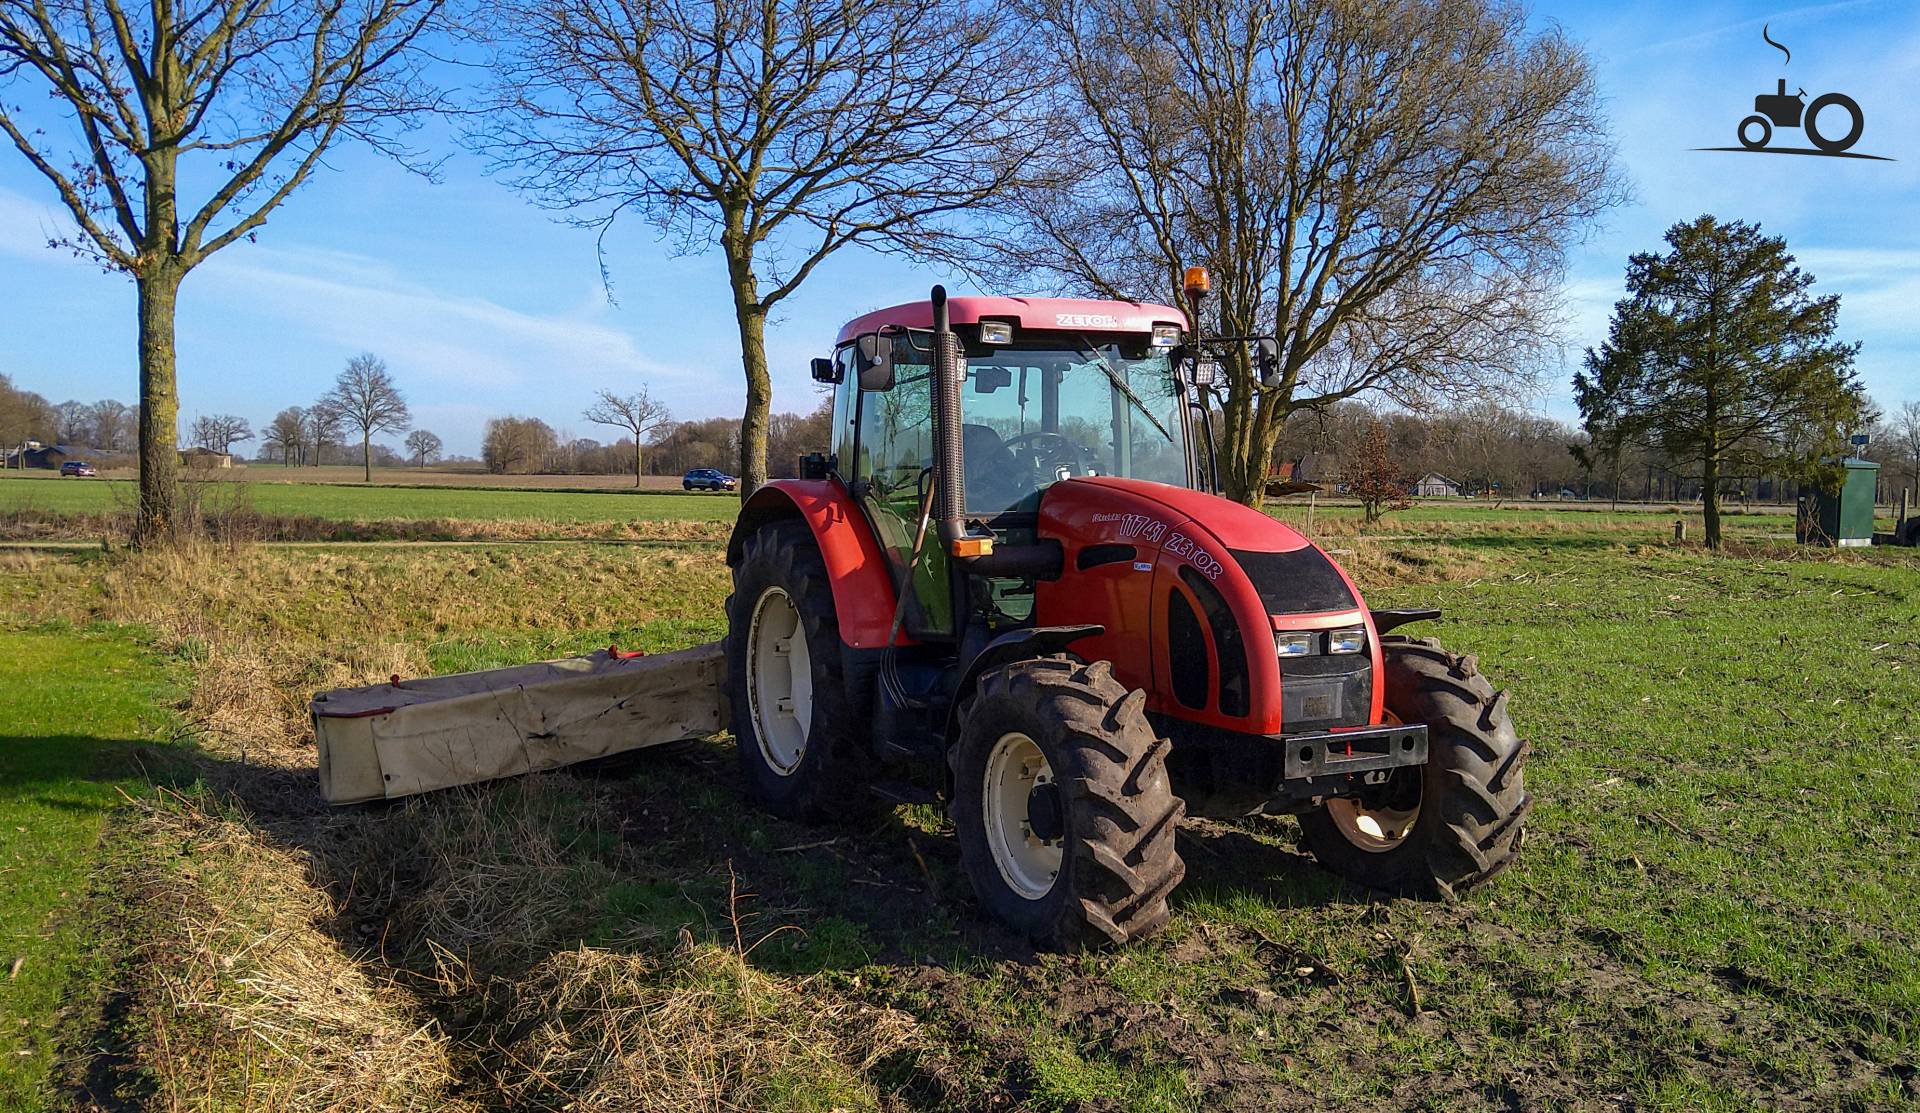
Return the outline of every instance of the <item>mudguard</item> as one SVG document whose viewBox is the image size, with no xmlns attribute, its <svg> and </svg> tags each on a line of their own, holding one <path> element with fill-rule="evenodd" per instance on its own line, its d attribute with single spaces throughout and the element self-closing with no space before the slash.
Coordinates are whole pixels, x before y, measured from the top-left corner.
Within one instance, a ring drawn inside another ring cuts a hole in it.
<svg viewBox="0 0 1920 1113">
<path fill-rule="evenodd" d="M 754 491 L 741 511 L 728 544 L 727 563 L 737 567 L 746 538 L 765 525 L 781 519 L 799 518 L 808 524 L 828 571 L 841 639 L 849 647 L 863 650 L 885 646 L 898 597 L 891 571 L 869 523 L 840 479 L 822 480 L 785 479 L 772 481 Z M 904 631 L 894 641 L 901 646 L 914 643 Z"/>
</svg>

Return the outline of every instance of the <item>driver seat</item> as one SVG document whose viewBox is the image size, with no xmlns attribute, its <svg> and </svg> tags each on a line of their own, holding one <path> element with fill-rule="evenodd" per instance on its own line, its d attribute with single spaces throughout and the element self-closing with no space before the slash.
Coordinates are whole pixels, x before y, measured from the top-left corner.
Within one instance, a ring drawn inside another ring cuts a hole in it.
<svg viewBox="0 0 1920 1113">
<path fill-rule="evenodd" d="M 963 422 L 961 431 L 965 481 L 970 509 L 991 513 L 999 513 L 1010 509 L 1029 492 L 1018 480 L 1018 462 L 1001 437 L 988 425 Z"/>
</svg>

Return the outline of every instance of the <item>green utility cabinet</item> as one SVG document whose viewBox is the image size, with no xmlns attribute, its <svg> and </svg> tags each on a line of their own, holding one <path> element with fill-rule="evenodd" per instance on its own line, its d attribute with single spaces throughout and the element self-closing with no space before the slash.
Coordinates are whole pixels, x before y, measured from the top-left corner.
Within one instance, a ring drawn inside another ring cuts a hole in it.
<svg viewBox="0 0 1920 1113">
<path fill-rule="evenodd" d="M 1799 508 L 1796 536 L 1800 543 L 1853 547 L 1871 545 L 1873 535 L 1878 464 L 1866 459 L 1848 458 L 1840 462 L 1844 468 L 1844 477 L 1836 493 L 1815 489 L 1803 494 Z"/>
</svg>

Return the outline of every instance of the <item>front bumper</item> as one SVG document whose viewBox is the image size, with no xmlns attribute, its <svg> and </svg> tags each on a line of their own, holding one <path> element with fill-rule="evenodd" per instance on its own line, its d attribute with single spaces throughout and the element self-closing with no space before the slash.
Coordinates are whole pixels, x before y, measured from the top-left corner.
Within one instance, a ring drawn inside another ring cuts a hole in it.
<svg viewBox="0 0 1920 1113">
<path fill-rule="evenodd" d="M 1156 715 L 1155 728 L 1174 743 L 1167 760 L 1175 791 L 1186 801 L 1189 815 L 1218 818 L 1303 811 L 1327 797 L 1351 794 L 1370 782 L 1384 780 L 1392 769 L 1425 764 L 1429 753 L 1429 734 L 1425 724 L 1393 724 L 1344 729 L 1309 730 L 1268 735 L 1236 732 Z"/>
<path fill-rule="evenodd" d="M 1271 740 L 1284 747 L 1283 780 L 1297 780 L 1389 769 L 1404 766 L 1425 764 L 1428 753 L 1428 730 L 1425 724 L 1392 724 L 1372 727 L 1278 735 Z"/>
</svg>

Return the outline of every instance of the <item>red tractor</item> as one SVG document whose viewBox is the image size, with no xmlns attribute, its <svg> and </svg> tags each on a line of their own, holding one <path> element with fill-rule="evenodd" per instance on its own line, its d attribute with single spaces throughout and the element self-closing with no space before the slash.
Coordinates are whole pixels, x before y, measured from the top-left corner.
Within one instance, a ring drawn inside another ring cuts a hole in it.
<svg viewBox="0 0 1920 1113">
<path fill-rule="evenodd" d="M 1467 658 L 1387 631 L 1437 611 L 1368 611 L 1349 577 L 1317 546 L 1283 523 L 1218 495 L 1207 407 L 1221 346 L 1237 342 L 1267 362 L 1273 347 L 1252 337 L 1202 341 L 1180 309 L 1128 302 L 947 296 L 936 286 L 931 299 L 870 313 L 844 327 L 832 358 L 814 360 L 813 378 L 834 385 L 832 452 L 803 460 L 803 478 L 773 482 L 753 493 L 731 537 L 727 685 L 741 763 L 752 792 L 774 813 L 805 821 L 834 820 L 877 800 L 946 800 L 966 872 L 983 905 L 1043 946 L 1123 944 L 1159 929 L 1184 871 L 1174 837 L 1183 815 L 1299 814 L 1311 852 L 1328 868 L 1376 890 L 1442 896 L 1491 877 L 1515 857 L 1529 800 L 1507 704 Z"/>
</svg>

